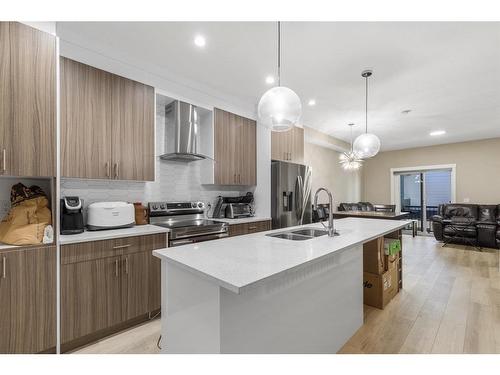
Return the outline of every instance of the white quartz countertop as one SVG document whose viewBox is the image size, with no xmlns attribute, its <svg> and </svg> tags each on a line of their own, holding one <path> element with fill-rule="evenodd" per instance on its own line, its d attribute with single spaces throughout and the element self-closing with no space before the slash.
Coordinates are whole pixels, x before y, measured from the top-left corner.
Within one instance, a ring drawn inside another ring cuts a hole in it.
<svg viewBox="0 0 500 375">
<path fill-rule="evenodd" d="M 210 219 L 212 220 L 220 222 L 224 222 L 230 224 L 239 224 L 256 222 L 263 221 L 267 221 L 271 220 L 271 217 L 261 217 L 256 216 L 252 217 L 238 218 L 234 219 L 226 218 Z"/>
<path fill-rule="evenodd" d="M 350 218 L 335 221 L 335 228 L 341 235 L 334 237 L 323 236 L 301 241 L 294 241 L 266 236 L 266 234 L 283 232 L 303 228 L 322 228 L 321 223 L 313 224 L 233 237 L 170 248 L 156 250 L 152 253 L 158 257 L 207 278 L 225 288 L 238 293 L 268 278 L 277 277 L 282 273 L 314 261 L 319 261 L 325 256 L 368 241 L 394 231 L 408 225 L 408 221 L 400 221 L 377 219 Z"/>
<path fill-rule="evenodd" d="M 109 230 L 91 231 L 86 231 L 82 233 L 73 235 L 60 235 L 59 240 L 60 244 L 67 244 L 78 243 L 110 239 L 146 235 L 169 232 L 166 228 L 148 224 L 149 225 L 139 225 L 129 228 L 125 228 Z"/>
</svg>

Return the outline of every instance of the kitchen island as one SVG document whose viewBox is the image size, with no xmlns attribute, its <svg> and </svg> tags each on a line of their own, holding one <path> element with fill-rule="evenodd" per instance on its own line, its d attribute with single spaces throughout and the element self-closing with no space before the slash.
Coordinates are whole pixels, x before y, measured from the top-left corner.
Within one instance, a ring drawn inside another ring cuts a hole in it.
<svg viewBox="0 0 500 375">
<path fill-rule="evenodd" d="M 408 224 L 403 221 L 347 218 L 334 223 L 340 236 L 330 237 L 325 235 L 309 239 L 293 240 L 268 236 L 308 228 L 323 229 L 319 223 L 182 246 L 154 251 L 154 255 L 162 260 L 162 353 L 336 353 L 363 323 L 363 243 L 400 229 Z"/>
</svg>

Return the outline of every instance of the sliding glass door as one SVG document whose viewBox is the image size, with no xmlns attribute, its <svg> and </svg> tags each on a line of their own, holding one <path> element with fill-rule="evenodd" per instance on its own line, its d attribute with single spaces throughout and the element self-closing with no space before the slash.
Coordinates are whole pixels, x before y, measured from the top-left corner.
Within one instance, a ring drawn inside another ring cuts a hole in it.
<svg viewBox="0 0 500 375">
<path fill-rule="evenodd" d="M 417 221 L 418 230 L 422 233 L 432 233 L 432 216 L 437 214 L 439 204 L 452 202 L 452 169 L 437 169 L 435 170 L 428 170 L 405 172 L 397 172 L 395 178 L 397 197 L 397 205 L 401 211 L 410 212 L 410 218 Z"/>
</svg>

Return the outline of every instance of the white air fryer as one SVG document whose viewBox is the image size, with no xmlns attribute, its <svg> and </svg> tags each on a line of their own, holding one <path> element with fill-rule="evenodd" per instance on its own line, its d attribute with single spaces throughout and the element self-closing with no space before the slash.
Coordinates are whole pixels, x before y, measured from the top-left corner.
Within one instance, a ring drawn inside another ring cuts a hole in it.
<svg viewBox="0 0 500 375">
<path fill-rule="evenodd" d="M 87 209 L 87 226 L 88 230 L 101 230 L 123 228 L 135 226 L 135 212 L 133 204 L 124 202 L 97 202 L 89 205 Z"/>
</svg>

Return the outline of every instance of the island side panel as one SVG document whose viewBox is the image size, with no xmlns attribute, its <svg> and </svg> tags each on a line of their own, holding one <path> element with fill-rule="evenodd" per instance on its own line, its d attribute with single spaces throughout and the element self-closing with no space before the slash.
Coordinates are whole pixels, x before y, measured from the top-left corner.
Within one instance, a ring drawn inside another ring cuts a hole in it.
<svg viewBox="0 0 500 375">
<path fill-rule="evenodd" d="M 317 262 L 286 273 L 280 278 L 274 279 L 238 294 L 222 288 L 220 292 L 221 318 L 221 331 L 220 344 L 222 353 L 336 353 L 344 344 L 363 324 L 362 249 L 362 244 L 334 253 Z"/>
<path fill-rule="evenodd" d="M 220 353 L 220 333 L 219 286 L 191 272 L 185 270 L 163 259 L 162 260 L 162 345 L 162 353 Z"/>
</svg>

